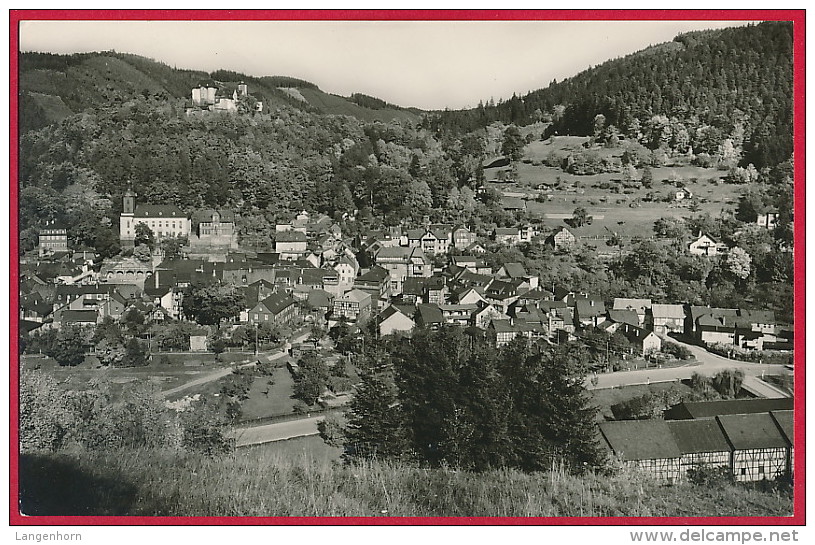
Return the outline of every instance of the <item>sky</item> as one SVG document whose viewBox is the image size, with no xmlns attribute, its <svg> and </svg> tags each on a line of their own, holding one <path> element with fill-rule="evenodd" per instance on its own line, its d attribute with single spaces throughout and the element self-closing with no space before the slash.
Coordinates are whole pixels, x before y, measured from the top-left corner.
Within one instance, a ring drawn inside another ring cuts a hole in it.
<svg viewBox="0 0 815 545">
<path fill-rule="evenodd" d="M 633 53 L 651 45 L 669 41 L 681 32 L 740 25 L 736 21 L 292 21 L 23 21 L 20 25 L 20 50 L 62 53 L 113 50 L 145 56 L 179 68 L 211 71 L 222 68 L 254 76 L 287 75 L 311 81 L 327 92 L 345 96 L 358 91 L 399 105 L 430 109 L 474 107 L 481 100 L 508 98 L 547 86 L 554 79 L 561 80 L 610 59 Z"/>
</svg>

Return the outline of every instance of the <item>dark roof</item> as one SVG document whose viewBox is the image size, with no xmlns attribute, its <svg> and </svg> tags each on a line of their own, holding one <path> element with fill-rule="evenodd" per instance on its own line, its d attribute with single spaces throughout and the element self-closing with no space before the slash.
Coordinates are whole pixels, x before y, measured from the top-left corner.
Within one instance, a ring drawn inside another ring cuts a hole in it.
<svg viewBox="0 0 815 545">
<path fill-rule="evenodd" d="M 500 333 L 513 332 L 518 331 L 518 328 L 513 325 L 509 320 L 504 320 L 492 319 L 488 327 L 493 329 L 496 333 Z"/>
<path fill-rule="evenodd" d="M 444 317 L 439 307 L 434 304 L 419 304 L 417 310 L 417 321 L 420 321 L 424 324 L 444 323 Z"/>
<path fill-rule="evenodd" d="M 693 322 L 695 322 L 700 317 L 705 315 L 722 316 L 728 316 L 735 317 L 738 313 L 737 309 L 714 308 L 702 306 L 690 306 L 690 315 Z"/>
<path fill-rule="evenodd" d="M 403 283 L 402 291 L 403 295 L 421 295 L 424 293 L 425 283 L 425 278 L 421 277 L 407 277 Z"/>
<path fill-rule="evenodd" d="M 401 308 L 391 305 L 384 310 L 379 314 L 378 319 L 379 323 L 383 322 L 394 315 L 399 314 L 413 321 L 412 317 L 410 312 L 404 312 Z"/>
<path fill-rule="evenodd" d="M 627 461 L 675 458 L 680 457 L 682 453 L 674 438 L 666 422 L 661 420 L 632 420 L 630 421 L 606 422 L 599 423 L 599 427 L 604 437 L 615 453 Z"/>
<path fill-rule="evenodd" d="M 718 416 L 717 418 L 728 440 L 734 449 L 740 450 L 770 448 L 783 448 L 788 446 L 786 439 L 772 417 L 769 413 L 755 413 L 757 414 L 727 415 Z"/>
<path fill-rule="evenodd" d="M 692 402 L 684 402 L 673 406 L 664 412 L 665 419 L 683 419 L 708 418 L 719 415 L 760 413 L 781 410 L 793 410 L 794 398 L 777 398 L 775 399 L 744 399 Z"/>
<path fill-rule="evenodd" d="M 140 204 L 136 206 L 134 216 L 138 218 L 161 218 L 165 217 L 176 218 L 186 218 L 186 214 L 182 213 L 181 209 L 174 205 L 162 205 Z"/>
<path fill-rule="evenodd" d="M 212 221 L 212 217 L 216 212 L 220 217 L 220 222 L 229 223 L 234 223 L 235 219 L 235 215 L 233 211 L 220 209 L 219 210 L 211 209 L 206 209 L 202 210 L 197 210 L 192 213 L 192 221 L 195 226 L 201 223 L 207 223 Z"/>
<path fill-rule="evenodd" d="M 770 413 L 784 436 L 791 446 L 794 445 L 794 424 L 793 420 L 794 414 L 794 410 L 783 410 L 779 411 L 771 411 Z"/>
<path fill-rule="evenodd" d="M 527 276 L 526 271 L 521 263 L 513 262 L 511 263 L 504 263 L 503 267 L 507 275 L 511 278 L 521 278 Z"/>
<path fill-rule="evenodd" d="M 286 308 L 295 303 L 294 299 L 284 293 L 277 293 L 269 296 L 261 302 L 272 314 L 277 314 Z"/>
<path fill-rule="evenodd" d="M 356 278 L 354 282 L 370 282 L 381 283 L 389 278 L 389 272 L 384 268 L 379 266 L 375 266 L 365 273 Z"/>
<path fill-rule="evenodd" d="M 333 296 L 324 290 L 314 289 L 309 292 L 307 299 L 307 304 L 312 308 L 329 308 L 333 299 Z"/>
<path fill-rule="evenodd" d="M 666 421 L 677 445 L 683 454 L 718 452 L 727 452 L 731 450 L 724 433 L 715 419 L 705 419 L 703 420 L 676 420 Z"/>
<path fill-rule="evenodd" d="M 635 326 L 639 326 L 639 318 L 637 312 L 632 309 L 627 309 L 623 310 L 608 310 L 608 319 L 613 322 L 618 323 L 626 323 Z"/>
<path fill-rule="evenodd" d="M 604 302 L 600 300 L 590 299 L 575 299 L 575 308 L 581 320 L 587 318 L 605 315 L 606 310 Z"/>
<path fill-rule="evenodd" d="M 275 242 L 307 242 L 307 235 L 299 231 L 290 230 L 290 231 L 279 232 L 275 234 Z"/>
</svg>

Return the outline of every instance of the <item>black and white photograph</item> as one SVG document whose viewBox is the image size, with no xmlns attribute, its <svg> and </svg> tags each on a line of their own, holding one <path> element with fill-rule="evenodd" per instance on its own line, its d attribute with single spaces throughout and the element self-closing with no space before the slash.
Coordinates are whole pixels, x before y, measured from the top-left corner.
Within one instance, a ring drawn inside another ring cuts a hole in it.
<svg viewBox="0 0 815 545">
<path fill-rule="evenodd" d="M 395 524 L 455 517 L 508 524 L 515 518 L 573 518 L 582 524 L 621 519 L 803 522 L 803 485 L 794 479 L 804 460 L 794 447 L 801 426 L 803 351 L 793 350 L 803 322 L 802 197 L 803 121 L 795 106 L 803 88 L 803 12 L 745 11 L 718 19 L 691 10 L 661 18 L 626 12 L 563 21 L 544 11 L 449 17 L 313 12 L 308 17 L 204 12 L 199 20 L 174 13 L 23 13 L 11 14 L 17 50 L 11 85 L 16 171 L 12 170 L 12 384 L 17 505 L 10 508 L 17 523 L 130 517 L 148 526 L 155 517 L 251 517 L 302 524 L 339 517 Z"/>
</svg>

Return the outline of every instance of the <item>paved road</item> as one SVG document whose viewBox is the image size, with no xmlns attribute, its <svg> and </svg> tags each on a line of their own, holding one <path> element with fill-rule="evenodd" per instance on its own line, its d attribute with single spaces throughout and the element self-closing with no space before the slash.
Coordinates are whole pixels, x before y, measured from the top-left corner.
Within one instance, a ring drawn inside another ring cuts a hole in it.
<svg viewBox="0 0 815 545">
<path fill-rule="evenodd" d="M 688 379 L 695 373 L 711 376 L 724 369 L 740 369 L 748 376 L 757 376 L 763 373 L 772 374 L 791 374 L 793 372 L 780 365 L 757 364 L 733 360 L 713 354 L 698 346 L 680 342 L 672 338 L 671 341 L 688 348 L 696 358 L 697 362 L 682 367 L 666 368 L 661 369 L 655 368 L 599 374 L 597 376 L 597 385 L 592 385 L 590 381 L 591 377 L 587 381 L 587 389 L 613 388 L 627 385 L 646 384 L 653 382 L 664 382 Z"/>
<path fill-rule="evenodd" d="M 788 392 L 764 381 L 760 378 L 756 376 L 746 376 L 742 384 L 742 389 L 744 389 L 756 396 L 770 399 L 785 398 L 793 397 Z"/>
<path fill-rule="evenodd" d="M 254 445 L 306 436 L 314 435 L 318 434 L 317 424 L 325 418 L 322 414 L 321 416 L 311 417 L 285 422 L 276 423 L 233 430 L 228 434 L 236 439 L 236 446 L 240 447 Z"/>
<path fill-rule="evenodd" d="M 181 385 L 161 392 L 162 397 L 167 397 L 172 396 L 196 386 L 199 386 L 222 378 L 232 373 L 234 367 L 246 368 L 256 366 L 257 360 L 242 364 L 219 369 Z M 285 349 L 279 349 L 269 353 L 261 354 L 251 357 L 268 362 L 272 362 L 279 359 L 286 357 L 287 353 Z M 299 343 L 304 341 L 310 336 L 310 332 L 305 332 L 292 339 L 290 343 Z"/>
</svg>

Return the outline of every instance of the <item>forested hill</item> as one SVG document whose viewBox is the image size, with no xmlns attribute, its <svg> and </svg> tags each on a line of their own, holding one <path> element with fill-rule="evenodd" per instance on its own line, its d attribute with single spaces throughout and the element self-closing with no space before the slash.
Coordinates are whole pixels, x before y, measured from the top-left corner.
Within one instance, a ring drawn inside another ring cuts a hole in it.
<svg viewBox="0 0 815 545">
<path fill-rule="evenodd" d="M 189 98 L 193 86 L 203 81 L 215 80 L 226 83 L 246 82 L 252 95 L 262 99 L 266 110 L 271 111 L 283 105 L 314 113 L 351 115 L 363 121 L 389 121 L 393 119 L 419 119 L 419 111 L 403 109 L 368 96 L 366 102 L 359 99 L 362 95 L 354 95 L 350 99 L 325 93 L 312 83 L 291 77 L 269 76 L 258 78 L 226 70 L 219 70 L 212 73 L 180 69 L 136 55 L 112 52 L 63 55 L 40 53 L 24 53 L 20 55 L 19 67 L 21 127 L 22 131 L 40 128 L 91 108 L 110 106 L 133 98 L 138 95 L 180 100 Z"/>
<path fill-rule="evenodd" d="M 472 110 L 439 112 L 434 118 L 436 129 L 458 133 L 467 132 L 495 121 L 523 125 L 540 120 L 551 120 L 550 134 L 592 135 L 596 129 L 595 120 L 602 114 L 605 127 L 613 126 L 624 135 L 633 135 L 654 116 L 665 116 L 682 122 L 690 130 L 709 127 L 713 132 L 732 134 L 735 125 L 742 124 L 744 132 L 744 164 L 752 163 L 758 168 L 775 165 L 789 158 L 792 151 L 792 23 L 772 22 L 749 26 L 679 35 L 672 42 L 655 46 L 623 58 L 612 60 L 542 89 L 495 104 L 480 105 Z"/>
</svg>

